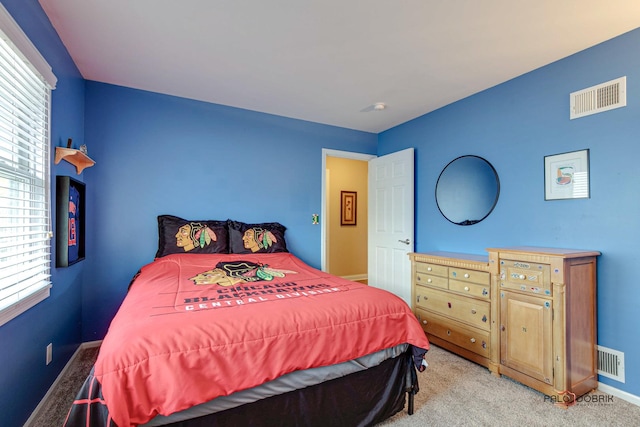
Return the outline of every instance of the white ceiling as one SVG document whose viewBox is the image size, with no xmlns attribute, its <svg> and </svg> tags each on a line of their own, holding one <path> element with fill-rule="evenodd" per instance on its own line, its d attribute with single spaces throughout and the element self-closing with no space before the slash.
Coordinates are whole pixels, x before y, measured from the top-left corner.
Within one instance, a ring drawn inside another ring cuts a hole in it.
<svg viewBox="0 0 640 427">
<path fill-rule="evenodd" d="M 268 0 L 39 0 L 85 79 L 215 103 L 331 125 L 377 133 L 636 28 L 640 26 L 640 0 Z M 384 111 L 361 111 L 379 101 L 389 105 Z"/>
</svg>

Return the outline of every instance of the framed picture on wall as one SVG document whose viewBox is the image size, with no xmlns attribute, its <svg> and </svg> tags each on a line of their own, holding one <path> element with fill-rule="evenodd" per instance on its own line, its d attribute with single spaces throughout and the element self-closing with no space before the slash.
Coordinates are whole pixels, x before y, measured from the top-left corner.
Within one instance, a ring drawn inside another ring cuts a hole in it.
<svg viewBox="0 0 640 427">
<path fill-rule="evenodd" d="M 85 184 L 68 176 L 56 176 L 56 267 L 67 267 L 84 259 L 85 257 L 85 232 L 86 228 L 85 213 L 85 209 L 86 191 Z"/>
<path fill-rule="evenodd" d="M 589 168 L 589 149 L 553 155 L 544 157 L 545 189 L 545 200 L 590 198 Z"/>
<path fill-rule="evenodd" d="M 341 225 L 353 225 L 353 226 L 357 225 L 357 192 L 353 191 L 341 191 Z"/>
</svg>

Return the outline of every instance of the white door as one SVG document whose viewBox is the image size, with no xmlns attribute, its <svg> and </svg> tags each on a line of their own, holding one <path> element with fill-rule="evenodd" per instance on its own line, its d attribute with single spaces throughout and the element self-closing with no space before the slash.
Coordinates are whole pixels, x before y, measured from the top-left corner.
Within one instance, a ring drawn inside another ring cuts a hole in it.
<svg viewBox="0 0 640 427">
<path fill-rule="evenodd" d="M 411 306 L 411 268 L 408 253 L 414 251 L 414 149 L 410 148 L 398 152 L 376 158 L 369 161 L 369 176 L 368 195 L 369 199 L 368 238 L 368 284 L 387 290 L 399 296 Z"/>
</svg>

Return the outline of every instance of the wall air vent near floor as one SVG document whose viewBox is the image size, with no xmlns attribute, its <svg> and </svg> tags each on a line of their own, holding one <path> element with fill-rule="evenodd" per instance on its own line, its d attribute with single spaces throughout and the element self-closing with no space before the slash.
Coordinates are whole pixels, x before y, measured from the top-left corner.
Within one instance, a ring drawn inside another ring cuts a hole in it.
<svg viewBox="0 0 640 427">
<path fill-rule="evenodd" d="M 616 350 L 597 345 L 598 365 L 598 374 L 624 383 L 625 381 L 624 353 Z"/>
<path fill-rule="evenodd" d="M 574 119 L 626 106 L 626 76 L 571 93 L 570 96 L 570 119 Z"/>
</svg>

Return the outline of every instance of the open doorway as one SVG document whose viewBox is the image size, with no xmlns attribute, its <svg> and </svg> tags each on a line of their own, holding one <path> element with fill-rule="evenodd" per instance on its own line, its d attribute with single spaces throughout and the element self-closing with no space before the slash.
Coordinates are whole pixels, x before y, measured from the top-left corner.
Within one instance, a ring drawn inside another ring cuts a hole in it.
<svg viewBox="0 0 640 427">
<path fill-rule="evenodd" d="M 366 161 L 368 165 L 367 207 L 368 215 L 366 219 L 358 215 L 358 221 L 366 221 L 368 231 L 367 240 L 361 246 L 366 247 L 368 252 L 366 281 L 368 285 L 381 288 L 396 294 L 411 305 L 411 265 L 406 255 L 414 250 L 414 148 L 408 148 L 381 156 L 322 149 L 322 167 L 321 248 L 321 269 L 326 272 L 332 272 L 327 248 L 331 248 L 332 244 L 329 228 L 331 220 L 328 213 L 331 209 L 331 198 L 327 196 L 332 180 L 331 173 L 326 166 L 328 157 L 334 157 Z M 351 254 L 345 252 L 344 257 L 349 258 Z"/>
<path fill-rule="evenodd" d="M 355 281 L 367 282 L 367 262 L 368 204 L 368 161 L 376 156 L 366 154 L 323 149 L 322 205 L 321 224 L 321 262 L 323 271 Z M 349 218 L 346 224 L 341 221 L 343 213 L 341 209 L 343 192 L 356 193 L 354 218 Z"/>
</svg>

